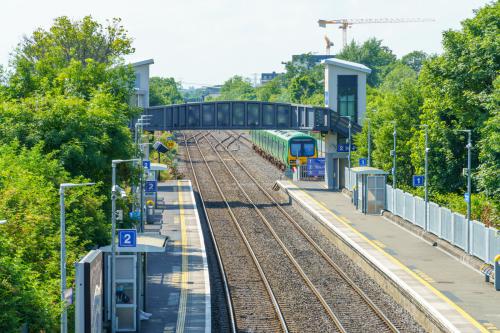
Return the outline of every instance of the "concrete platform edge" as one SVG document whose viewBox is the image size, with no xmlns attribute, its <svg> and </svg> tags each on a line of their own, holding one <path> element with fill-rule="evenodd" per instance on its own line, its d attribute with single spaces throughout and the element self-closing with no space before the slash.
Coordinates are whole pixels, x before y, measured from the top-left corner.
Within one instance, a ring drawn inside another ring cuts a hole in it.
<svg viewBox="0 0 500 333">
<path fill-rule="evenodd" d="M 413 316 L 418 323 L 428 332 L 458 332 L 452 323 L 443 316 L 427 302 L 405 284 L 394 274 L 378 264 L 378 262 L 365 253 L 358 245 L 337 229 L 332 225 L 323 219 L 318 213 L 313 211 L 303 203 L 295 197 L 294 193 L 290 193 L 284 185 L 278 180 L 279 189 L 290 198 L 293 207 L 312 217 L 317 221 L 330 230 L 338 240 L 335 244 L 338 248 L 352 260 L 361 267 L 361 269 L 379 284 L 380 287 Z"/>
</svg>

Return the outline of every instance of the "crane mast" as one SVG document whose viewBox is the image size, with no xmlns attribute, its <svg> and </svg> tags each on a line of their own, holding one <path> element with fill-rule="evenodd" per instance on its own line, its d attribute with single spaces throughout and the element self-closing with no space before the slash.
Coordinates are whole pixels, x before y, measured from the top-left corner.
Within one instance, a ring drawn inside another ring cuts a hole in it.
<svg viewBox="0 0 500 333">
<path fill-rule="evenodd" d="M 324 28 L 329 24 L 339 25 L 339 29 L 342 29 L 343 37 L 343 46 L 345 47 L 347 44 L 347 29 L 352 27 L 353 24 L 362 24 L 385 23 L 408 23 L 431 22 L 436 20 L 429 18 L 377 18 L 373 19 L 367 18 L 362 18 L 360 19 L 346 19 L 324 20 L 320 19 L 318 22 L 319 26 Z"/>
</svg>

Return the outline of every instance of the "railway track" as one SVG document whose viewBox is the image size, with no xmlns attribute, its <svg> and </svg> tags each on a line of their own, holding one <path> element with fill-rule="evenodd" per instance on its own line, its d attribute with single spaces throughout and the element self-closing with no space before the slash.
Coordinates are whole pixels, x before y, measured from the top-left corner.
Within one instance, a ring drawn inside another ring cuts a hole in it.
<svg viewBox="0 0 500 333">
<path fill-rule="evenodd" d="M 197 134 L 188 139 L 184 135 L 184 143 L 187 157 L 192 171 L 192 175 L 207 212 L 207 219 L 215 239 L 229 288 L 228 295 L 232 296 L 228 301 L 232 306 L 234 327 L 239 331 L 278 332 L 276 331 L 288 332 L 287 326 L 273 292 L 251 246 L 250 245 L 227 201 L 224 193 L 218 184 L 198 143 Z M 191 150 L 189 140 L 193 140 L 198 150 Z M 206 171 L 202 172 L 203 167 L 202 162 L 206 167 Z"/>
<path fill-rule="evenodd" d="M 228 170 L 224 171 L 224 167 L 213 155 L 207 158 L 204 154 L 209 154 L 211 147 L 205 153 L 198 143 L 203 137 L 199 140 L 195 136 L 194 141 L 197 147 L 200 157 L 191 159 L 195 166 L 204 164 L 213 181 L 211 185 L 203 182 L 202 192 L 205 188 L 210 188 L 212 184 L 220 190 L 219 194 L 228 210 L 233 212 L 234 220 L 244 234 L 239 235 L 248 239 L 249 246 L 258 258 L 258 262 L 265 272 L 265 278 L 268 279 L 276 298 L 285 321 L 286 327 L 280 329 L 296 332 L 307 332 L 311 331 L 324 332 L 345 332 L 339 322 L 334 320 L 335 316 L 322 297 L 315 289 L 310 281 L 304 282 L 304 274 L 300 275 L 301 269 L 291 256 L 287 259 L 287 249 L 283 250 L 259 219 L 258 212 L 244 196 L 241 188 L 235 187 L 234 181 L 228 177 Z M 236 318 L 239 317 L 236 303 L 243 300 L 232 292 L 232 298 L 235 303 L 235 310 Z M 239 265 L 241 271 L 245 272 L 249 264 Z M 244 298 L 250 295 L 242 295 L 245 303 L 250 303 Z M 246 329 L 238 325 L 238 330 L 246 331 Z M 235 253 L 240 254 L 241 250 L 236 249 Z M 219 238 L 216 228 L 214 228 L 217 238 Z M 206 208 L 211 208 L 209 203 Z M 276 331 L 274 328 L 268 331 Z M 205 143 L 204 148 L 208 148 Z"/>
<path fill-rule="evenodd" d="M 313 285 L 317 287 L 316 292 L 326 295 L 323 300 L 329 308 L 335 310 L 336 325 L 340 331 L 353 332 L 359 331 L 398 332 L 398 330 L 377 306 L 323 250 L 296 221 L 259 183 L 248 170 L 227 148 L 220 144 L 221 141 L 212 134 L 209 135 L 216 143 L 210 145 L 218 156 L 220 161 L 228 171 L 232 170 L 232 176 L 237 183 L 246 185 L 245 191 L 250 201 L 261 207 L 260 211 L 266 220 L 273 221 L 276 232 L 272 233 L 278 238 L 277 231 L 290 247 L 290 255 L 296 257 L 297 262 L 301 262 L 301 268 Z M 290 232 L 290 224 L 299 236 L 292 236 Z M 214 147 L 218 144 L 224 151 L 216 151 Z M 230 157 L 225 159 L 222 155 Z"/>
</svg>

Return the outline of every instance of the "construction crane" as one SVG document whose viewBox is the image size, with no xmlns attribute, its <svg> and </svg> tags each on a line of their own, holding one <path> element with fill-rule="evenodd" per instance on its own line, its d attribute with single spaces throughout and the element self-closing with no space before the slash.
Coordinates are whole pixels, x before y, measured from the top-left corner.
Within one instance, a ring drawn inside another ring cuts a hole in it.
<svg viewBox="0 0 500 333">
<path fill-rule="evenodd" d="M 339 28 L 343 30 L 343 46 L 345 47 L 347 44 L 347 29 L 352 27 L 353 24 L 361 24 L 384 23 L 402 23 L 425 22 L 431 22 L 436 20 L 429 18 L 381 18 L 377 19 L 347 19 L 325 20 L 318 20 L 319 26 L 325 28 L 327 24 L 336 24 L 340 25 Z"/>
<path fill-rule="evenodd" d="M 334 46 L 334 43 L 330 41 L 330 40 L 325 34 L 324 38 L 326 43 L 326 54 L 329 55 L 330 55 L 330 50 L 331 46 Z"/>
</svg>

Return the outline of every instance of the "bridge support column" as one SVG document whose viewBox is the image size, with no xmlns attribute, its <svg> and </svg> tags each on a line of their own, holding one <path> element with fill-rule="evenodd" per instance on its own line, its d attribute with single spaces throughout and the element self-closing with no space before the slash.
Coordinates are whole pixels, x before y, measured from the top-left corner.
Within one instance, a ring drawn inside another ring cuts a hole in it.
<svg viewBox="0 0 500 333">
<path fill-rule="evenodd" d="M 337 134 L 330 131 L 325 135 L 325 183 L 326 187 L 330 190 L 339 190 L 339 160 L 336 156 L 337 138 Z"/>
</svg>

